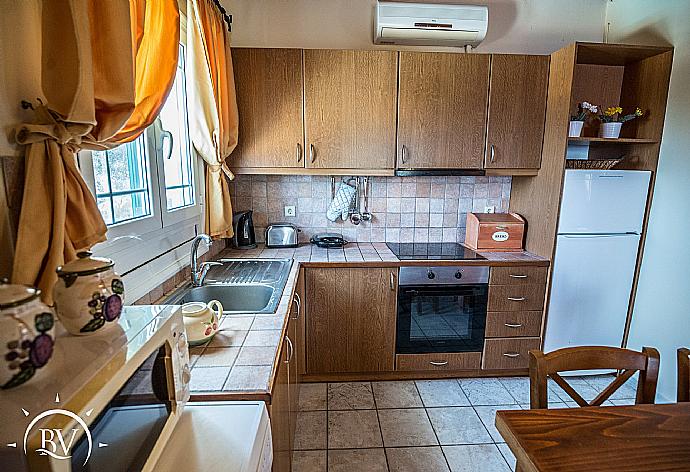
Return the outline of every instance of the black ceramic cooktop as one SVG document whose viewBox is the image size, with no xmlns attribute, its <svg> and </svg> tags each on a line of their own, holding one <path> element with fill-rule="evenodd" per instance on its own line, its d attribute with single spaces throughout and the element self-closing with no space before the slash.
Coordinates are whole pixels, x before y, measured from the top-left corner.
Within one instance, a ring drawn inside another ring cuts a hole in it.
<svg viewBox="0 0 690 472">
<path fill-rule="evenodd" d="M 401 260 L 484 260 L 485 258 L 474 251 L 460 244 L 454 243 L 386 243 L 390 250 Z"/>
</svg>

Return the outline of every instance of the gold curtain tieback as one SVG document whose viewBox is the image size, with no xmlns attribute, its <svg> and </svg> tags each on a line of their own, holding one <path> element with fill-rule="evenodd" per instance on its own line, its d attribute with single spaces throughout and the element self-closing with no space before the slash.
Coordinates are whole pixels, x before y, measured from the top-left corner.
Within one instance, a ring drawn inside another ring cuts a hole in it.
<svg viewBox="0 0 690 472">
<path fill-rule="evenodd" d="M 65 122 L 59 114 L 49 109 L 44 105 L 39 105 L 34 108 L 36 118 L 36 122 L 31 124 L 24 124 L 18 125 L 15 129 L 15 141 L 21 145 L 26 145 L 51 139 L 63 146 L 67 146 L 73 153 L 81 150 L 83 137 L 91 131 L 93 125 L 89 124 Z"/>
</svg>

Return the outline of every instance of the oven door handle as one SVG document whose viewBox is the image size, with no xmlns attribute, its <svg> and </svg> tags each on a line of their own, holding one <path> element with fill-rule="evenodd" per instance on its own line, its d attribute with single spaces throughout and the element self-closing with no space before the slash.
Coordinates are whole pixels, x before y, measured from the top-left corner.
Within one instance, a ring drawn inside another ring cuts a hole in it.
<svg viewBox="0 0 690 472">
<path fill-rule="evenodd" d="M 448 364 L 448 361 L 429 361 L 429 365 L 430 364 L 434 366 L 444 366 Z"/>
</svg>

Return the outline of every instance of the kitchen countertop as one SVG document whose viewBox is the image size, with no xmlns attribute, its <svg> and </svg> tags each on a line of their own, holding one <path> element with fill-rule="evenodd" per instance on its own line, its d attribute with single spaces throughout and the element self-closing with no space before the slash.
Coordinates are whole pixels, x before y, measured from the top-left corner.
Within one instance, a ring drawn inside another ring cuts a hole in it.
<svg viewBox="0 0 690 472">
<path fill-rule="evenodd" d="M 310 244 L 301 245 L 297 248 L 269 249 L 261 245 L 254 249 L 246 250 L 226 249 L 217 258 L 290 258 L 294 260 L 276 312 L 272 314 L 236 314 L 224 316 L 218 333 L 207 345 L 190 348 L 190 359 L 192 363 L 192 377 L 191 382 L 192 400 L 227 400 L 250 399 L 269 400 L 273 376 L 280 353 L 280 345 L 287 327 L 288 315 L 300 267 L 348 266 L 377 267 L 386 266 L 463 264 L 499 266 L 520 265 L 549 265 L 548 260 L 527 252 L 480 252 L 487 260 L 469 261 L 431 261 L 399 260 L 384 243 L 350 243 L 345 248 L 333 249 L 323 249 Z"/>
</svg>

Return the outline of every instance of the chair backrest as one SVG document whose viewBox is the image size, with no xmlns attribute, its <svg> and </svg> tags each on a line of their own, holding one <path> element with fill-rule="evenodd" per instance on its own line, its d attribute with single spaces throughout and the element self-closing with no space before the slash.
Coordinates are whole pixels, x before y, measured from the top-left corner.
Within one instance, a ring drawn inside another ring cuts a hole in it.
<svg viewBox="0 0 690 472">
<path fill-rule="evenodd" d="M 636 404 L 652 404 L 655 399 L 659 365 L 659 353 L 655 348 L 644 347 L 641 352 L 620 348 L 597 346 L 585 346 L 560 349 L 546 354 L 538 350 L 529 351 L 530 393 L 531 408 L 536 409 L 548 408 L 548 390 L 547 379 L 551 377 L 579 406 L 599 406 L 633 375 L 639 372 L 636 400 Z M 559 373 L 569 371 L 598 370 L 601 369 L 622 371 L 615 379 L 590 402 L 586 401 Z"/>
<path fill-rule="evenodd" d="M 686 348 L 679 348 L 677 352 L 677 367 L 678 369 L 677 402 L 690 402 L 690 349 Z"/>
</svg>

